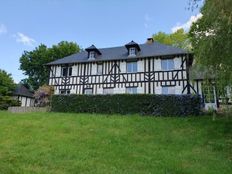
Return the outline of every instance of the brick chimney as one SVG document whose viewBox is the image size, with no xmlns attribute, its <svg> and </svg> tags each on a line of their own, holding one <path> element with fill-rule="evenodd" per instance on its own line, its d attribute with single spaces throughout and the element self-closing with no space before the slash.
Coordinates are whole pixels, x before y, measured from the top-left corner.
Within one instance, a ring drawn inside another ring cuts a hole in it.
<svg viewBox="0 0 232 174">
<path fill-rule="evenodd" d="M 154 42 L 153 38 L 147 38 L 146 44 L 150 44 L 154 43 Z"/>
</svg>

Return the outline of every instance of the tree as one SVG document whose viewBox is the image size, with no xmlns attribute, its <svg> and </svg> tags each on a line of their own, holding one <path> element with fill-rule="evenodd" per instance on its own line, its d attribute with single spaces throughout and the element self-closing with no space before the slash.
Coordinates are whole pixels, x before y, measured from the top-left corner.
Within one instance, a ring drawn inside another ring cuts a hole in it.
<svg viewBox="0 0 232 174">
<path fill-rule="evenodd" d="M 191 28 L 190 33 L 192 44 L 197 62 L 198 63 L 206 66 L 213 69 L 216 75 L 217 81 L 217 86 L 223 90 L 227 86 L 232 86 L 232 0 L 206 0 L 201 10 L 203 17 L 193 24 Z"/>
<path fill-rule="evenodd" d="M 9 74 L 5 71 L 0 69 L 0 96 L 7 96 L 11 95 L 14 90 L 16 86 L 15 85 L 12 76 L 11 78 L 11 74 Z"/>
<path fill-rule="evenodd" d="M 184 29 L 180 29 L 175 32 L 170 34 L 167 34 L 163 32 L 159 32 L 155 34 L 152 36 L 155 41 L 165 44 L 174 46 L 180 48 L 186 49 L 187 50 L 191 50 L 191 46 L 190 41 L 188 34 L 188 33 L 185 32 Z"/>
<path fill-rule="evenodd" d="M 49 49 L 46 45 L 42 44 L 35 48 L 35 50 L 31 51 L 24 51 L 24 52 L 20 58 L 20 69 L 24 71 L 24 74 L 28 76 L 27 83 L 28 83 L 32 86 L 34 90 L 38 89 L 41 85 L 47 84 L 48 80 L 49 73 L 47 68 L 44 65 L 49 62 L 65 57 L 78 52 L 80 51 L 80 48 L 76 43 L 72 42 L 63 41 L 55 45 L 54 45 L 50 48 Z"/>
</svg>

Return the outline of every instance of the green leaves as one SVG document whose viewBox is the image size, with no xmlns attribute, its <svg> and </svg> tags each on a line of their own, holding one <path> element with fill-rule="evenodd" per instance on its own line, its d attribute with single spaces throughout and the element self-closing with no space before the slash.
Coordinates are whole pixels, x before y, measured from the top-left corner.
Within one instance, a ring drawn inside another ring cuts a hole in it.
<svg viewBox="0 0 232 174">
<path fill-rule="evenodd" d="M 27 80 L 34 89 L 38 89 L 42 85 L 47 83 L 49 75 L 48 69 L 44 66 L 45 64 L 50 62 L 78 52 L 80 51 L 80 48 L 76 43 L 72 42 L 63 41 L 55 45 L 54 45 L 50 48 L 49 49 L 46 45 L 42 44 L 37 47 L 32 51 L 24 51 L 23 55 L 20 58 L 20 69 L 24 71 L 24 74 L 28 76 L 28 80 Z"/>
<path fill-rule="evenodd" d="M 191 28 L 190 33 L 192 44 L 194 49 L 195 57 L 198 63 L 204 65 L 208 68 L 212 68 L 217 74 L 217 80 L 218 86 L 222 86 L 222 90 L 226 86 L 232 85 L 232 24 L 232 0 L 206 0 L 202 9 L 201 10 L 203 17 L 193 24 Z"/>
<path fill-rule="evenodd" d="M 163 32 L 159 32 L 153 35 L 153 39 L 158 42 L 164 44 L 170 45 L 187 50 L 191 51 L 191 46 L 189 38 L 188 33 L 185 32 L 184 29 L 180 29 L 175 32 L 170 34 L 167 34 Z"/>
</svg>

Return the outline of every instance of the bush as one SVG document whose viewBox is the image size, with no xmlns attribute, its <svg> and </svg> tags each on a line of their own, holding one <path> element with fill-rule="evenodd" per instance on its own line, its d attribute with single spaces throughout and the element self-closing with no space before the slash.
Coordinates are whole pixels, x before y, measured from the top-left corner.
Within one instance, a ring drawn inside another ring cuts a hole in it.
<svg viewBox="0 0 232 174">
<path fill-rule="evenodd" d="M 14 99 L 10 96 L 0 96 L 0 110 L 6 110 L 9 108 L 7 107 L 15 106 L 19 106 L 22 104 L 20 102 Z"/>
<path fill-rule="evenodd" d="M 159 95 L 137 94 L 132 95 L 128 94 L 117 94 L 113 95 L 53 95 L 51 103 L 51 111 L 58 112 L 66 112 L 89 113 L 98 113 L 111 114 L 115 113 L 122 114 L 140 114 L 144 115 L 165 116 L 178 116 L 199 115 L 201 107 L 200 106 L 200 97 L 195 95 Z"/>
</svg>

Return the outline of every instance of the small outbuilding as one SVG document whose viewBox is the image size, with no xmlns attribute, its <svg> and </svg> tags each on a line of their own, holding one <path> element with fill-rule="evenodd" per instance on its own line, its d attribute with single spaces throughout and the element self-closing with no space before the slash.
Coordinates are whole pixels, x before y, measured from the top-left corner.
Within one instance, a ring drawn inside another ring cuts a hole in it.
<svg viewBox="0 0 232 174">
<path fill-rule="evenodd" d="M 21 102 L 21 106 L 23 107 L 27 107 L 34 106 L 35 98 L 34 100 L 33 92 L 28 89 L 22 84 L 18 84 L 14 92 L 13 91 L 13 95 L 14 99 L 15 99 Z"/>
</svg>

